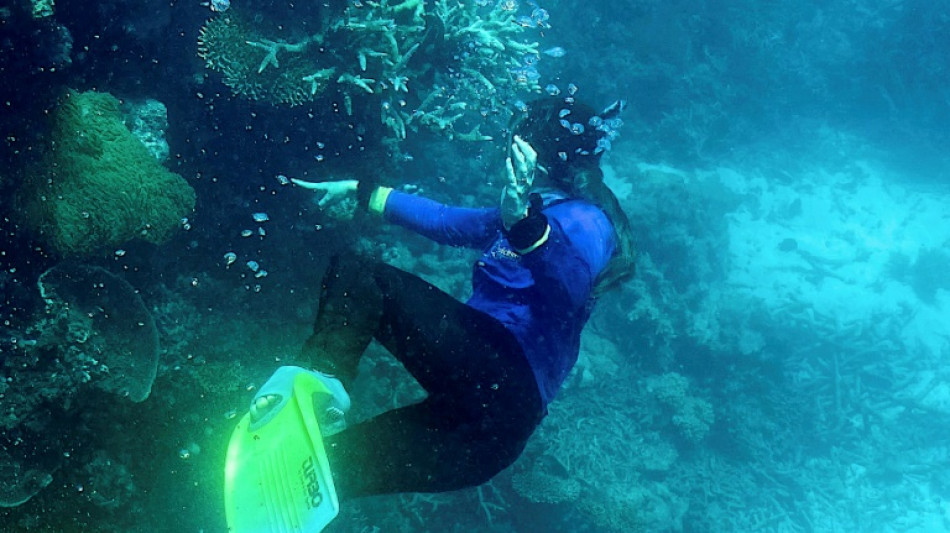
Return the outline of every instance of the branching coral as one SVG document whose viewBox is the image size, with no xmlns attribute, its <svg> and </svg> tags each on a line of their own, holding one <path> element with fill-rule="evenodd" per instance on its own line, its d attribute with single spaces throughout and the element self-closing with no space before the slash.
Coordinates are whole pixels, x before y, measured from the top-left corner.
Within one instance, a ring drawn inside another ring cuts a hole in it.
<svg viewBox="0 0 950 533">
<path fill-rule="evenodd" d="M 319 29 L 291 35 L 290 30 L 266 30 L 259 24 L 251 25 L 234 9 L 209 21 L 200 32 L 198 52 L 210 69 L 221 73 L 223 81 L 236 95 L 280 105 L 298 105 L 325 97 L 335 102 L 341 99 L 347 114 L 353 114 L 353 102 L 360 97 L 379 107 L 379 119 L 394 143 L 405 138 L 410 131 L 433 130 L 461 140 L 490 140 L 477 128 L 487 114 L 503 112 L 507 100 L 540 89 L 533 66 L 539 56 L 537 42 L 526 42 L 528 27 L 517 21 L 513 7 L 508 3 L 436 1 L 427 6 L 422 0 L 405 0 L 398 3 L 384 0 L 324 8 Z"/>
<path fill-rule="evenodd" d="M 303 53 L 313 44 L 319 44 L 319 36 L 305 38 L 295 43 L 266 39 L 236 14 L 230 14 L 209 21 L 200 31 L 198 53 L 205 61 L 207 67 L 222 74 L 222 81 L 237 95 L 256 100 L 263 100 L 277 104 L 298 105 L 311 100 L 325 89 L 333 73 L 333 69 L 321 69 Z"/>
</svg>

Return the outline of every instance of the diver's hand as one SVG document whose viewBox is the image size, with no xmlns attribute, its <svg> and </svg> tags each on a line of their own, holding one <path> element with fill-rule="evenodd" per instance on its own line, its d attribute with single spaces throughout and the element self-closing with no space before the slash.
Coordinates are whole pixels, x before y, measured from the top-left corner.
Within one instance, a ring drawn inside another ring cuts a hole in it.
<svg viewBox="0 0 950 533">
<path fill-rule="evenodd" d="M 316 182 L 312 182 L 296 179 L 291 179 L 291 182 L 298 186 L 308 189 L 324 193 L 323 197 L 317 202 L 318 206 L 322 208 L 337 204 L 345 200 L 356 192 L 358 184 L 358 180 L 347 180 Z"/>
<path fill-rule="evenodd" d="M 501 218 L 506 229 L 510 229 L 517 222 L 527 217 L 530 204 L 529 195 L 537 167 L 537 153 L 529 144 L 518 136 L 514 136 L 512 145 L 511 156 L 506 159 L 507 180 L 508 182 L 503 190 L 500 203 Z"/>
</svg>

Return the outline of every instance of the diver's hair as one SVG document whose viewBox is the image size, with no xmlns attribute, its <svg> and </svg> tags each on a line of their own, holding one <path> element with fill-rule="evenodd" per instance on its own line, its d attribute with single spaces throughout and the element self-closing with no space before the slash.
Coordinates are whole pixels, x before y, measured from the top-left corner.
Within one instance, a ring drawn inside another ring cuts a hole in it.
<svg viewBox="0 0 950 533">
<path fill-rule="evenodd" d="M 574 197 L 584 199 L 599 207 L 607 216 L 613 226 L 616 242 L 616 249 L 610 260 L 595 281 L 593 296 L 597 297 L 610 290 L 618 287 L 634 275 L 636 250 L 630 221 L 617 198 L 604 181 L 604 173 L 599 167 L 582 169 L 574 175 L 573 190 L 567 191 Z"/>
<path fill-rule="evenodd" d="M 514 134 L 519 135 L 533 146 L 538 153 L 538 161 L 548 172 L 550 177 L 556 179 L 566 175 L 570 176 L 583 168 L 596 168 L 599 164 L 603 151 L 598 149 L 598 141 L 605 137 L 606 133 L 590 124 L 592 117 L 596 117 L 597 113 L 592 107 L 581 102 L 566 103 L 562 98 L 542 98 L 529 104 L 525 113 L 513 117 L 514 122 L 511 128 Z"/>
<path fill-rule="evenodd" d="M 598 150 L 600 140 L 606 137 L 607 133 L 590 122 L 592 117 L 612 116 L 607 113 L 598 114 L 593 108 L 581 102 L 566 103 L 563 99 L 543 98 L 528 105 L 527 112 L 516 120 L 512 127 L 513 132 L 528 141 L 538 153 L 538 160 L 546 169 L 551 182 L 572 197 L 586 200 L 603 210 L 613 226 L 616 240 L 616 250 L 608 264 L 595 281 L 593 296 L 598 296 L 631 278 L 635 271 L 635 246 L 631 225 L 617 198 L 604 182 L 604 174 L 600 166 L 603 150 Z M 608 112 L 614 116 L 623 107 L 620 101 L 611 108 L 618 107 Z M 570 129 L 573 124 L 580 124 L 584 127 L 579 133 Z"/>
</svg>

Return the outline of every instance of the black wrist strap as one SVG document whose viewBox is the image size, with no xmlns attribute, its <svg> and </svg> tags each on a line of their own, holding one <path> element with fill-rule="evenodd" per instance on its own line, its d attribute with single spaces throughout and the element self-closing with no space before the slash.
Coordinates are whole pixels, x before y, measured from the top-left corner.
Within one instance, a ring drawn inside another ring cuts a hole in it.
<svg viewBox="0 0 950 533">
<path fill-rule="evenodd" d="M 378 181 L 374 179 L 370 179 L 368 180 L 359 180 L 356 193 L 357 205 L 360 210 L 364 211 L 368 210 L 371 196 L 378 186 Z"/>
</svg>

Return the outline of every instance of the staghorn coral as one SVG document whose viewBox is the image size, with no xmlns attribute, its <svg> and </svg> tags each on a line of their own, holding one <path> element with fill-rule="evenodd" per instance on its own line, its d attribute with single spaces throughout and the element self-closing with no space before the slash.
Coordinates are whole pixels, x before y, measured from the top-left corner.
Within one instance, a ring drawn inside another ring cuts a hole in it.
<svg viewBox="0 0 950 533">
<path fill-rule="evenodd" d="M 29 170 L 17 195 L 22 222 L 62 256 L 85 256 L 107 246 L 118 246 L 136 237 L 157 244 L 166 241 L 178 227 L 181 218 L 193 211 L 196 193 L 184 179 L 161 166 L 138 139 L 124 126 L 119 101 L 108 93 L 70 91 L 54 112 L 50 149 L 39 165 Z"/>
<path fill-rule="evenodd" d="M 422 0 L 406 0 L 398 2 L 382 1 L 323 6 L 313 20 L 275 25 L 263 15 L 256 16 L 254 25 L 233 8 L 226 15 L 210 19 L 199 33 L 198 52 L 209 69 L 221 73 L 223 81 L 236 95 L 273 104 L 294 106 L 324 98 L 335 108 L 340 104 L 347 115 L 355 114 L 354 105 L 378 106 L 378 118 L 393 144 L 405 138 L 410 131 L 431 130 L 459 140 L 491 140 L 477 128 L 488 114 L 503 114 L 507 100 L 520 94 L 541 91 L 533 64 L 539 59 L 538 43 L 524 41 L 529 24 L 517 20 L 512 3 L 436 1 L 427 6 Z"/>
<path fill-rule="evenodd" d="M 314 61 L 301 53 L 315 42 L 315 38 L 305 38 L 293 44 L 266 39 L 237 13 L 229 13 L 228 15 L 211 19 L 200 30 L 198 45 L 198 55 L 204 60 L 207 67 L 222 74 L 222 81 L 236 95 L 255 100 L 262 100 L 277 104 L 295 106 L 311 101 L 325 89 L 333 73 L 332 69 L 320 69 Z M 316 76 L 320 72 L 324 72 L 325 76 Z"/>
</svg>

